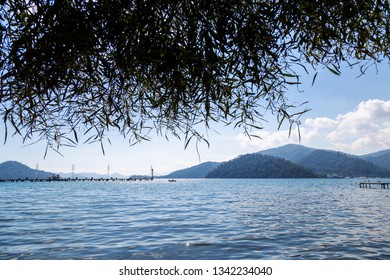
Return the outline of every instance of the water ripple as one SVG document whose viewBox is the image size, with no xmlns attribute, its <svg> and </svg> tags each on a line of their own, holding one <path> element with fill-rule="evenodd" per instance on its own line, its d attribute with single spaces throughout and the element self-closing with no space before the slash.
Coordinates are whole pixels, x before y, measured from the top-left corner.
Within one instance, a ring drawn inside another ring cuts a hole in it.
<svg viewBox="0 0 390 280">
<path fill-rule="evenodd" d="M 0 185 L 0 259 L 390 259 L 390 241 L 387 236 L 390 231 L 390 196 L 388 190 L 358 188 L 356 180 L 295 180 L 179 180 L 174 185 L 162 180 L 151 182 L 122 183 L 118 182 L 52 183 L 6 183 Z"/>
</svg>

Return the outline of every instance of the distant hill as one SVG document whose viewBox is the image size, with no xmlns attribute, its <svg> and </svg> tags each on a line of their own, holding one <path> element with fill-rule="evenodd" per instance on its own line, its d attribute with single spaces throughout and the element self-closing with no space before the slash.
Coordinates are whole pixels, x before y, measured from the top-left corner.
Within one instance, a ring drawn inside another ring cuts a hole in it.
<svg viewBox="0 0 390 280">
<path fill-rule="evenodd" d="M 44 179 L 52 176 L 54 174 L 40 170 L 36 170 L 16 161 L 7 161 L 0 164 L 0 178 L 5 179 L 12 179 L 25 178 L 36 179 L 36 178 L 40 179 Z"/>
<path fill-rule="evenodd" d="M 268 178 L 290 178 L 324 176 L 336 175 L 346 177 L 385 177 L 390 178 L 390 150 L 386 150 L 361 156 L 356 156 L 344 153 L 328 150 L 321 150 L 298 145 L 292 144 L 266 150 L 253 154 L 242 155 L 230 161 L 222 163 L 214 162 L 207 162 L 188 168 L 175 171 L 167 175 L 157 177 L 161 178 Z M 53 176 L 53 173 L 33 169 L 21 163 L 14 161 L 8 161 L 0 164 L 0 178 L 4 179 L 33 178 L 44 179 Z M 126 177 L 120 174 L 113 174 L 105 175 L 93 173 L 74 173 L 73 177 L 81 178 L 122 178 Z M 60 173 L 61 178 L 71 178 L 72 173 Z M 142 178 L 151 176 L 135 176 L 127 176 L 133 178 Z"/>
<path fill-rule="evenodd" d="M 383 151 L 382 151 L 365 155 L 359 157 L 361 158 L 383 168 L 390 169 L 390 150 L 385 150 Z"/>
<path fill-rule="evenodd" d="M 283 158 L 292 162 L 296 163 L 300 162 L 303 158 L 311 153 L 317 149 L 310 148 L 300 145 L 293 144 L 289 144 L 280 147 L 268 149 L 258 152 L 264 155 L 268 155 L 276 157 Z"/>
<path fill-rule="evenodd" d="M 161 176 L 160 178 L 205 178 L 207 174 L 213 170 L 218 166 L 221 164 L 217 162 L 206 162 L 195 166 L 188 168 L 175 171 L 165 176 Z"/>
<path fill-rule="evenodd" d="M 207 175 L 206 178 L 312 178 L 317 176 L 314 173 L 301 166 L 281 158 L 256 153 L 254 154 L 250 154 L 242 155 L 232 160 L 221 164 Z"/>
<path fill-rule="evenodd" d="M 294 145 L 291 144 L 259 152 L 260 153 L 280 157 L 301 165 L 317 174 L 324 176 L 330 176 L 334 175 L 346 177 L 390 177 L 390 150 L 383 151 L 359 157 L 344 153 L 328 150 L 321 150 L 307 147 L 300 145 Z"/>
<path fill-rule="evenodd" d="M 305 167 L 314 171 L 320 174 L 329 175 L 333 175 L 333 174 L 346 177 L 390 177 L 390 170 L 385 169 L 381 167 L 377 166 L 372 163 L 355 156 L 339 152 L 323 150 L 316 150 L 311 153 L 302 159 L 299 163 Z"/>
<path fill-rule="evenodd" d="M 63 178 L 76 178 L 80 179 L 91 178 L 99 178 L 108 179 L 112 177 L 113 178 L 120 178 L 118 179 L 125 178 L 129 178 L 119 173 L 108 174 L 88 173 L 73 173 L 75 174 L 69 173 L 59 173 L 60 177 Z"/>
</svg>

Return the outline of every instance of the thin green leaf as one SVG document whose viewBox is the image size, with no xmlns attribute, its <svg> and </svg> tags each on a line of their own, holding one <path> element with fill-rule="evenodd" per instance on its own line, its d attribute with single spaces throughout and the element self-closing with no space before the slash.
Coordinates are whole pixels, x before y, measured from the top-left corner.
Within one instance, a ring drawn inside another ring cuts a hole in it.
<svg viewBox="0 0 390 280">
<path fill-rule="evenodd" d="M 105 155 L 105 151 L 103 141 L 101 140 L 100 142 L 101 148 L 103 155 Z"/>
<path fill-rule="evenodd" d="M 317 77 L 318 73 L 319 72 L 316 72 L 313 78 L 312 82 L 312 86 L 313 86 Z"/>
<path fill-rule="evenodd" d="M 74 134 L 75 142 L 78 143 L 78 136 L 76 131 L 74 128 L 72 129 Z"/>
<path fill-rule="evenodd" d="M 341 74 L 339 70 L 330 68 L 329 66 L 326 66 L 328 70 L 332 72 L 334 74 L 339 76 Z"/>
</svg>

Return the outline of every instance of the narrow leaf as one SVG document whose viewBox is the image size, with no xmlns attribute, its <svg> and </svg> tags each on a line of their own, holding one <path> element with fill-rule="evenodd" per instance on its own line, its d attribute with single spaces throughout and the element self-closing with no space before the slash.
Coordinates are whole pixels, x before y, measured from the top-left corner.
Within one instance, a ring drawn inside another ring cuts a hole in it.
<svg viewBox="0 0 390 280">
<path fill-rule="evenodd" d="M 312 82 L 312 86 L 313 86 L 317 77 L 318 72 L 316 72 L 313 78 Z"/>
</svg>

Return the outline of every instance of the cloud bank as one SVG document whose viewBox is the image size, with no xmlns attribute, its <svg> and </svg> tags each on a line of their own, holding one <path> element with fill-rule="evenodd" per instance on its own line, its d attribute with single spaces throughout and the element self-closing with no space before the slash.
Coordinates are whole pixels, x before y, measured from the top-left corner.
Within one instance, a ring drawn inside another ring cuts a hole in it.
<svg viewBox="0 0 390 280">
<path fill-rule="evenodd" d="M 374 99 L 361 102 L 353 111 L 338 115 L 335 119 L 326 117 L 310 118 L 306 119 L 300 127 L 301 133 L 301 144 L 312 147 L 319 148 L 339 150 L 345 152 L 359 155 L 385 149 L 390 149 L 390 101 Z M 276 132 L 268 132 L 264 131 L 256 134 L 263 139 L 249 139 L 242 134 L 236 137 L 242 147 L 259 150 L 266 149 L 283 145 L 290 143 L 299 143 L 298 131 L 294 130 L 289 138 L 289 130 L 280 130 Z"/>
</svg>

